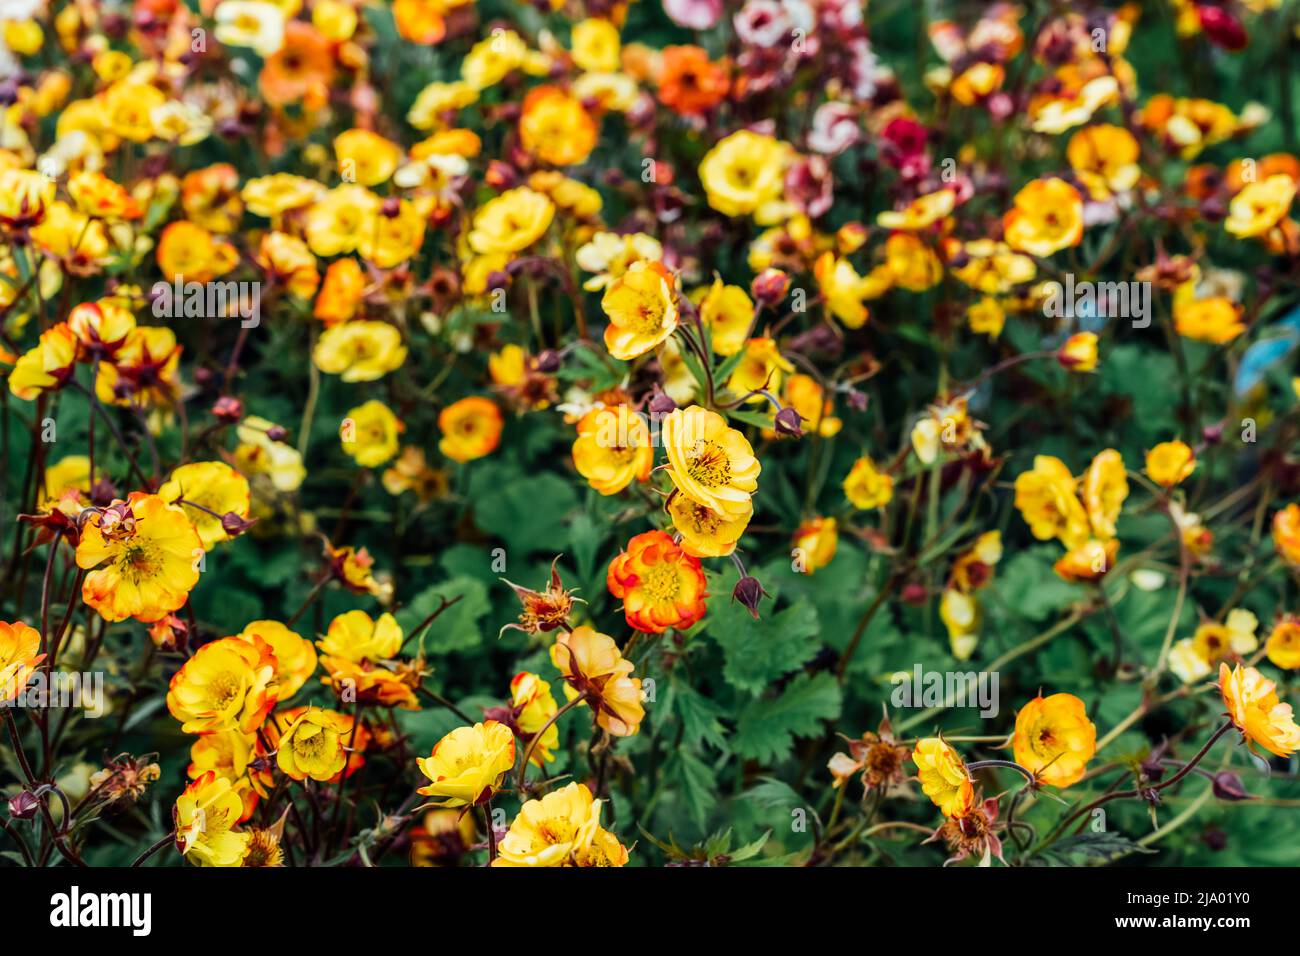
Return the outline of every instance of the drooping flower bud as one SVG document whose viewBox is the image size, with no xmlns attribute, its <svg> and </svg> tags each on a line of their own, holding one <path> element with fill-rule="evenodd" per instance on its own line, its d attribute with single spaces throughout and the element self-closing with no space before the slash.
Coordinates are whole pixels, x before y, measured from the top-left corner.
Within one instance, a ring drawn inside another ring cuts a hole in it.
<svg viewBox="0 0 1300 956">
<path fill-rule="evenodd" d="M 759 619 L 758 607 L 762 597 L 768 596 L 760 581 L 752 576 L 746 575 L 740 578 L 733 590 L 732 601 L 738 601 L 747 608 L 755 620 Z"/>
</svg>

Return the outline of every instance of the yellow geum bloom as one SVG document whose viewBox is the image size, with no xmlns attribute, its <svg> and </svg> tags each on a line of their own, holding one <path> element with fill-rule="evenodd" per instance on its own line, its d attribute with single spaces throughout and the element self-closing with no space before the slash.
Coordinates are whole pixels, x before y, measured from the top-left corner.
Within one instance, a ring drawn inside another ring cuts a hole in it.
<svg viewBox="0 0 1300 956">
<path fill-rule="evenodd" d="M 919 236 L 908 232 L 895 232 L 886 240 L 885 249 L 886 258 L 885 266 L 894 284 L 908 291 L 921 292 L 933 287 L 942 279 L 943 265 L 935 251 Z"/>
<path fill-rule="evenodd" d="M 353 731 L 353 722 L 343 714 L 328 710 L 308 708 L 280 735 L 276 755 L 278 768 L 292 779 L 300 781 L 309 778 L 319 781 L 330 781 L 347 766 L 349 738 Z"/>
<path fill-rule="evenodd" d="M 572 57 L 576 65 L 586 72 L 613 72 L 620 68 L 620 51 L 621 43 L 618 28 L 606 18 L 587 18 L 575 24 L 571 32 Z"/>
<path fill-rule="evenodd" d="M 240 444 L 235 448 L 234 458 L 240 470 L 247 476 L 265 476 L 276 490 L 285 493 L 293 492 L 300 486 L 306 474 L 301 454 L 285 441 L 272 441 L 267 431 L 278 427 L 266 419 L 256 416 L 247 416 L 235 430 Z"/>
<path fill-rule="evenodd" d="M 1140 148 L 1134 136 L 1125 128 L 1107 124 L 1085 126 L 1071 137 L 1066 153 L 1070 165 L 1093 199 L 1106 202 L 1113 194 L 1127 192 L 1135 187 L 1142 173 L 1139 166 Z"/>
<path fill-rule="evenodd" d="M 309 205 L 318 200 L 326 191 L 319 182 L 288 173 L 277 173 L 248 180 L 240 191 L 240 195 L 248 211 L 264 218 L 273 219 L 288 211 Z"/>
<path fill-rule="evenodd" d="M 198 533 L 182 511 L 159 496 L 135 492 L 125 501 L 117 501 L 93 515 L 84 525 L 76 552 L 77 566 L 90 572 L 83 581 L 82 598 L 107 621 L 119 621 L 131 617 L 148 624 L 181 607 L 199 578 L 199 566 L 205 550 Z"/>
<path fill-rule="evenodd" d="M 862 456 L 855 461 L 843 483 L 846 498 L 857 508 L 863 510 L 884 507 L 893 497 L 894 480 L 889 474 L 879 471 L 869 456 Z"/>
<path fill-rule="evenodd" d="M 342 449 L 360 465 L 367 468 L 376 467 L 385 463 L 396 455 L 400 446 L 400 436 L 405 429 L 404 425 L 384 403 L 374 399 L 350 410 L 346 414 L 340 429 Z"/>
<path fill-rule="evenodd" d="M 602 231 L 598 231 L 574 253 L 574 261 L 582 270 L 595 274 L 582 285 L 588 291 L 599 291 L 621 277 L 633 263 L 643 260 L 660 261 L 663 255 L 663 249 L 659 241 L 643 233 L 634 233 L 623 235 Z"/>
<path fill-rule="evenodd" d="M 389 323 L 375 320 L 359 320 L 331 326 L 322 333 L 312 353 L 313 360 L 320 370 L 329 374 L 338 374 L 344 382 L 364 382 L 376 380 L 400 367 L 406 359 L 408 350 L 398 329 Z"/>
<path fill-rule="evenodd" d="M 1013 207 L 1004 217 L 1004 234 L 1006 242 L 1012 249 L 1040 257 L 1047 257 L 1062 249 L 1076 245 L 1081 241 L 1083 230 L 1083 203 L 1078 191 L 1064 180 L 1057 178 L 1033 180 L 1019 191 L 1013 201 Z"/>
<path fill-rule="evenodd" d="M 960 818 L 966 816 L 975 806 L 975 798 L 972 780 L 959 754 L 940 737 L 922 739 L 917 742 L 912 758 L 918 769 L 918 779 L 924 792 L 947 818 Z"/>
<path fill-rule="evenodd" d="M 978 634 L 982 621 L 982 609 L 978 599 L 973 595 L 953 587 L 944 588 L 940 601 L 939 610 L 940 617 L 948 632 L 952 654 L 957 660 L 968 660 L 978 643 Z"/>
<path fill-rule="evenodd" d="M 1300 618 L 1288 616 L 1279 620 L 1270 634 L 1265 644 L 1267 657 L 1277 667 L 1288 670 L 1300 669 Z"/>
<path fill-rule="evenodd" d="M 776 202 L 782 197 L 785 171 L 791 152 L 788 146 L 769 136 L 747 130 L 740 130 L 727 136 L 712 147 L 700 164 L 699 175 L 710 206 L 724 215 L 734 217 L 755 213 L 767 204 Z"/>
<path fill-rule="evenodd" d="M 1230 234 L 1244 238 L 1260 236 L 1274 228 L 1288 213 L 1297 191 L 1297 183 L 1290 175 L 1277 174 L 1268 177 L 1262 181 L 1248 184 L 1231 200 L 1227 217 L 1224 222 L 1224 227 Z"/>
<path fill-rule="evenodd" d="M 354 182 L 364 186 L 375 186 L 388 180 L 397 168 L 403 156 L 401 148 L 395 143 L 369 130 L 352 128 L 335 137 L 333 144 L 340 174 L 345 182 Z"/>
<path fill-rule="evenodd" d="M 886 229 L 920 230 L 928 227 L 951 213 L 956 205 L 956 194 L 952 189 L 945 188 L 918 197 L 901 210 L 890 210 L 879 213 L 877 217 L 877 224 Z"/>
<path fill-rule="evenodd" d="M 574 782 L 539 799 L 526 801 L 500 845 L 494 866 L 505 867 L 621 866 L 627 862 L 628 852 L 613 836 L 599 826 L 601 804 L 584 784 Z"/>
<path fill-rule="evenodd" d="M 1146 453 L 1146 473 L 1155 482 L 1165 488 L 1172 488 L 1188 478 L 1195 471 L 1196 461 L 1194 451 L 1185 443 L 1177 440 L 1159 443 Z"/>
<path fill-rule="evenodd" d="M 1266 678 L 1255 668 L 1238 665 L 1230 673 L 1226 663 L 1220 663 L 1219 682 L 1222 697 L 1229 717 L 1253 750 L 1256 744 L 1278 757 L 1288 757 L 1300 749 L 1300 727 L 1295 722 L 1291 705 L 1279 701 L 1274 682 Z"/>
<path fill-rule="evenodd" d="M 836 554 L 838 543 L 838 523 L 834 517 L 812 517 L 800 523 L 792 536 L 792 545 L 801 572 L 810 574 L 830 563 Z"/>
<path fill-rule="evenodd" d="M 316 256 L 329 257 L 354 251 L 359 243 L 362 230 L 382 204 L 382 200 L 363 185 L 345 184 L 331 190 L 310 206 L 305 218 L 305 235 L 310 249 Z"/>
<path fill-rule="evenodd" d="M 678 326 L 679 312 L 674 277 L 658 262 L 642 260 L 632 264 L 625 273 L 607 288 L 601 300 L 601 306 L 610 321 L 604 332 L 605 346 L 615 359 L 630 360 L 652 350 L 670 336 Z"/>
<path fill-rule="evenodd" d="M 579 626 L 568 632 L 560 632 L 550 652 L 552 662 L 566 681 L 566 695 L 571 699 L 585 694 L 587 704 L 593 708 L 597 725 L 616 737 L 636 734 L 645 715 L 641 699 L 641 680 L 631 676 L 635 665 L 622 657 L 614 639 L 587 626 Z"/>
<path fill-rule="evenodd" d="M 613 407 L 599 408 L 587 412 L 577 424 L 577 437 L 572 446 L 572 455 L 575 467 L 596 491 L 603 495 L 613 495 L 628 487 L 634 480 L 645 481 L 650 477 L 654 454 L 651 435 L 645 421 L 628 405 L 621 404 Z"/>
<path fill-rule="evenodd" d="M 275 659 L 274 680 L 278 686 L 276 702 L 285 702 L 292 698 L 305 684 L 314 672 L 318 662 L 317 653 L 311 642 L 280 622 L 273 620 L 257 620 L 249 623 L 236 637 L 256 646 L 256 640 L 261 640 L 270 647 Z"/>
<path fill-rule="evenodd" d="M 400 265 L 418 253 L 424 241 L 426 225 L 426 218 L 413 203 L 403 199 L 397 202 L 394 210 L 388 203 L 368 211 L 362 223 L 356 249 L 361 256 L 381 269 L 390 269 Z"/>
<path fill-rule="evenodd" d="M 9 376 L 9 390 L 18 398 L 29 401 L 46 392 L 58 389 L 71 377 L 74 369 L 78 347 L 76 336 L 67 323 L 59 323 L 42 332 L 37 345 L 21 356 Z"/>
<path fill-rule="evenodd" d="M 739 431 L 728 426 L 726 420 L 717 413 L 695 405 L 675 410 L 666 415 L 661 425 L 661 438 L 669 463 L 668 473 L 677 489 L 695 501 L 728 518 L 739 518 L 752 512 L 751 497 L 756 489 L 761 466 L 748 441 Z"/>
<path fill-rule="evenodd" d="M 675 530 L 683 537 L 679 545 L 686 553 L 695 557 L 723 557 L 733 553 L 741 536 L 752 518 L 752 504 L 740 514 L 732 516 L 722 514 L 678 491 L 668 502 L 667 508 Z"/>
<path fill-rule="evenodd" d="M 461 78 L 474 90 L 481 91 L 497 84 L 513 71 L 523 66 L 528 53 L 527 45 L 517 33 L 511 30 L 496 29 L 492 36 L 484 38 L 474 45 L 461 62 Z"/>
<path fill-rule="evenodd" d="M 1037 539 L 1044 540 L 1059 538 L 1066 547 L 1072 549 L 1084 543 L 1089 535 L 1089 523 L 1087 514 L 1076 494 L 1076 481 L 1065 464 L 1054 456 L 1035 456 L 1033 470 L 1021 473 L 1015 480 L 1015 505 Z"/>
<path fill-rule="evenodd" d="M 550 225 L 554 216 L 555 206 L 546 195 L 522 186 L 507 191 L 486 203 L 475 214 L 468 240 L 470 248 L 479 255 L 498 254 L 512 255 L 525 249 L 541 238 Z"/>
<path fill-rule="evenodd" d="M 399 652 L 404 642 L 403 630 L 391 614 L 383 613 L 375 620 L 362 610 L 352 610 L 338 616 L 332 620 L 323 639 L 316 643 L 324 655 L 357 663 L 368 661 L 376 662 L 394 658 Z"/>
<path fill-rule="evenodd" d="M 774 339 L 758 336 L 747 341 L 743 353 L 727 381 L 727 387 L 739 397 L 755 391 L 765 390 L 779 395 L 784 375 L 794 371 L 794 365 L 781 354 Z M 748 401 L 760 403 L 766 401 L 762 395 L 753 395 Z"/>
<path fill-rule="evenodd" d="M 1120 453 L 1114 449 L 1105 449 L 1094 457 L 1081 481 L 1082 498 L 1094 534 L 1103 539 L 1113 538 L 1116 534 L 1116 523 L 1129 492 L 1125 467 Z"/>
<path fill-rule="evenodd" d="M 21 622 L 8 623 L 0 622 L 0 705 L 14 700 L 21 692 L 36 669 L 45 658 L 45 654 L 39 653 L 41 642 L 40 632 Z"/>
<path fill-rule="evenodd" d="M 247 734 L 255 733 L 277 702 L 279 689 L 275 681 L 276 660 L 270 645 L 255 636 L 251 642 L 235 637 L 224 638 L 201 646 L 171 679 L 166 699 L 168 710 L 182 725 L 182 732 L 202 735 L 234 730 Z"/>
<path fill-rule="evenodd" d="M 524 149 L 545 163 L 555 166 L 565 166 L 585 162 L 596 145 L 599 133 L 596 123 L 579 99 L 559 87 L 547 85 L 533 89 L 526 97 L 522 105 L 519 126 L 520 142 Z"/>
<path fill-rule="evenodd" d="M 214 771 L 208 771 L 189 784 L 176 801 L 173 812 L 177 848 L 186 859 L 203 866 L 239 867 L 249 848 L 250 836 L 234 829 L 243 812 L 243 801 L 228 778 L 218 776 Z"/>
<path fill-rule="evenodd" d="M 466 82 L 432 82 L 421 90 L 407 114 L 407 120 L 415 128 L 422 131 L 432 130 L 444 125 L 443 117 L 472 104 L 478 100 L 478 90 Z"/>
<path fill-rule="evenodd" d="M 195 462 L 178 467 L 158 490 L 158 495 L 166 502 L 179 506 L 196 530 L 205 550 L 211 550 L 214 545 L 231 537 L 223 525 L 224 516 L 231 513 L 240 519 L 248 519 L 250 512 L 250 488 L 246 478 L 224 462 Z"/>
<path fill-rule="evenodd" d="M 1073 694 L 1059 693 L 1045 698 L 1038 696 L 1021 709 L 1017 715 L 1013 740 L 1013 749 L 1016 762 L 1032 772 L 1043 782 L 1064 789 L 1082 778 L 1086 765 L 1096 751 L 1096 727 L 1087 717 L 1083 702 Z"/>
<path fill-rule="evenodd" d="M 417 758 L 417 764 L 430 783 L 416 791 L 423 795 L 445 798 L 431 805 L 443 807 L 460 807 L 476 805 L 490 799 L 494 790 L 500 786 L 502 779 L 512 768 L 515 760 L 515 737 L 510 728 L 494 719 L 452 730 L 436 744 L 427 758 Z"/>
<path fill-rule="evenodd" d="M 834 253 L 828 250 L 821 255 L 814 264 L 814 276 L 818 284 L 821 295 L 831 313 L 847 327 L 853 329 L 862 327 L 869 319 L 869 311 L 864 301 L 881 296 L 892 284 L 892 274 L 885 270 L 878 273 L 874 272 L 865 277 L 859 275 L 847 259 L 836 257 Z"/>
<path fill-rule="evenodd" d="M 746 339 L 755 318 L 754 304 L 745 289 L 739 286 L 724 284 L 719 276 L 707 290 L 699 290 L 691 297 L 696 303 L 701 320 L 709 330 L 712 348 L 715 353 L 726 356 L 733 355 L 745 347 Z"/>
<path fill-rule="evenodd" d="M 539 733 L 543 734 L 533 747 L 530 760 L 540 768 L 555 759 L 553 751 L 559 746 L 558 727 L 551 720 L 559 710 L 549 684 L 538 675 L 530 672 L 522 672 L 515 675 L 510 684 L 512 708 L 518 730 L 529 739 Z"/>
</svg>

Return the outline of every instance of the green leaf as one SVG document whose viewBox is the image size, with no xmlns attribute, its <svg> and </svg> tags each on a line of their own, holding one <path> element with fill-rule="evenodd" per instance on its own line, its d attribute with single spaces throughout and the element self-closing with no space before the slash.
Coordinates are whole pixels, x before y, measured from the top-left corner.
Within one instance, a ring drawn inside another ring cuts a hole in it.
<svg viewBox="0 0 1300 956">
<path fill-rule="evenodd" d="M 702 742 L 721 750 L 727 750 L 725 731 L 719 719 L 725 712 L 722 708 L 683 682 L 674 681 L 670 686 L 672 709 L 682 723 L 682 743 L 690 747 L 696 747 Z"/>
<path fill-rule="evenodd" d="M 716 784 L 716 775 L 710 766 L 685 748 L 680 748 L 667 761 L 664 771 L 668 778 L 677 784 L 679 793 L 696 828 L 702 830 L 706 824 L 710 811 L 717 805 Z"/>
<path fill-rule="evenodd" d="M 738 602 L 714 607 L 708 631 L 723 650 L 725 658 L 723 674 L 728 683 L 737 688 L 755 694 L 762 692 L 778 678 L 800 667 L 816 654 L 819 645 L 815 639 L 819 629 L 817 610 L 811 603 L 801 600 L 779 613 L 763 614 L 757 622 Z"/>
<path fill-rule="evenodd" d="M 840 688 L 833 675 L 824 673 L 815 675 L 801 675 L 791 682 L 777 698 L 753 701 L 742 710 L 732 745 L 740 756 L 768 763 L 778 762 L 789 754 L 795 736 L 809 736 L 819 732 L 821 721 L 835 719 L 839 714 L 842 700 Z"/>
<path fill-rule="evenodd" d="M 480 621 L 491 609 L 487 587 L 478 579 L 462 576 L 425 589 L 408 605 L 395 616 L 407 635 L 440 606 L 442 597 L 450 601 L 460 596 L 460 600 L 442 612 L 430 625 L 420 642 L 427 654 L 443 654 L 453 651 L 463 651 L 476 647 L 482 640 Z"/>
<path fill-rule="evenodd" d="M 475 502 L 475 523 L 483 530 L 499 537 L 525 552 L 542 551 L 556 552 L 557 544 L 567 539 L 565 515 L 578 506 L 578 498 L 571 483 L 552 473 L 521 476 L 506 467 L 476 471 L 471 482 L 470 498 Z"/>
<path fill-rule="evenodd" d="M 1061 866 L 1098 866 L 1107 864 L 1134 853 L 1152 854 L 1156 851 L 1144 847 L 1117 833 L 1104 832 L 1100 833 L 1088 832 L 1061 840 L 1041 851 L 1036 858 L 1029 861 L 1030 865 Z"/>
<path fill-rule="evenodd" d="M 1053 571 L 1053 565 L 1061 550 L 1052 546 L 1027 549 L 1015 555 L 1005 568 L 1000 568 L 992 586 L 997 592 L 1003 603 L 1025 618 L 1037 622 L 1044 621 L 1084 597 L 1087 592 L 1081 587 L 1064 581 Z"/>
</svg>

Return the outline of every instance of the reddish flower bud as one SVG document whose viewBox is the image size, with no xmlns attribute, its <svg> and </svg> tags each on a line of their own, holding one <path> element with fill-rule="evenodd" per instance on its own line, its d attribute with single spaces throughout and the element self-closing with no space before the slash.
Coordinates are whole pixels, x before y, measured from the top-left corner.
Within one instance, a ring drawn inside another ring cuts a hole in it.
<svg viewBox="0 0 1300 956">
<path fill-rule="evenodd" d="M 732 600 L 737 601 L 747 608 L 755 620 L 759 620 L 758 607 L 762 597 L 768 595 L 758 579 L 747 574 L 739 580 L 733 589 Z"/>
</svg>

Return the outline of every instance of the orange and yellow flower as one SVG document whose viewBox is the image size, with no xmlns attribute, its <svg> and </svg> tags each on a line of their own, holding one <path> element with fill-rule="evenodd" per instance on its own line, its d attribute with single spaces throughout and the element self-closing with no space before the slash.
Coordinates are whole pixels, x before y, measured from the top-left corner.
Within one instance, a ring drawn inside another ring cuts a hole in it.
<svg viewBox="0 0 1300 956">
<path fill-rule="evenodd" d="M 688 630 L 705 615 L 707 594 L 705 577 L 699 560 L 674 543 L 672 537 L 663 531 L 654 530 L 632 537 L 626 550 L 612 560 L 607 573 L 607 587 L 614 597 L 622 600 L 626 621 L 635 630 L 651 633 L 661 633 L 670 628 Z"/>
<path fill-rule="evenodd" d="M 1079 781 L 1096 749 L 1096 728 L 1086 715 L 1084 704 L 1077 696 L 1058 692 L 1044 699 L 1041 695 L 1028 702 L 1017 714 L 1013 744 L 1014 760 L 1036 775 L 1039 780 L 1052 786 L 1065 788 Z"/>
<path fill-rule="evenodd" d="M 451 731 L 436 744 L 427 758 L 416 758 L 419 769 L 430 782 L 416 791 L 422 795 L 443 798 L 431 805 L 443 807 L 469 807 L 488 800 L 515 763 L 515 736 L 508 726 L 497 721 L 488 720 Z"/>
</svg>

